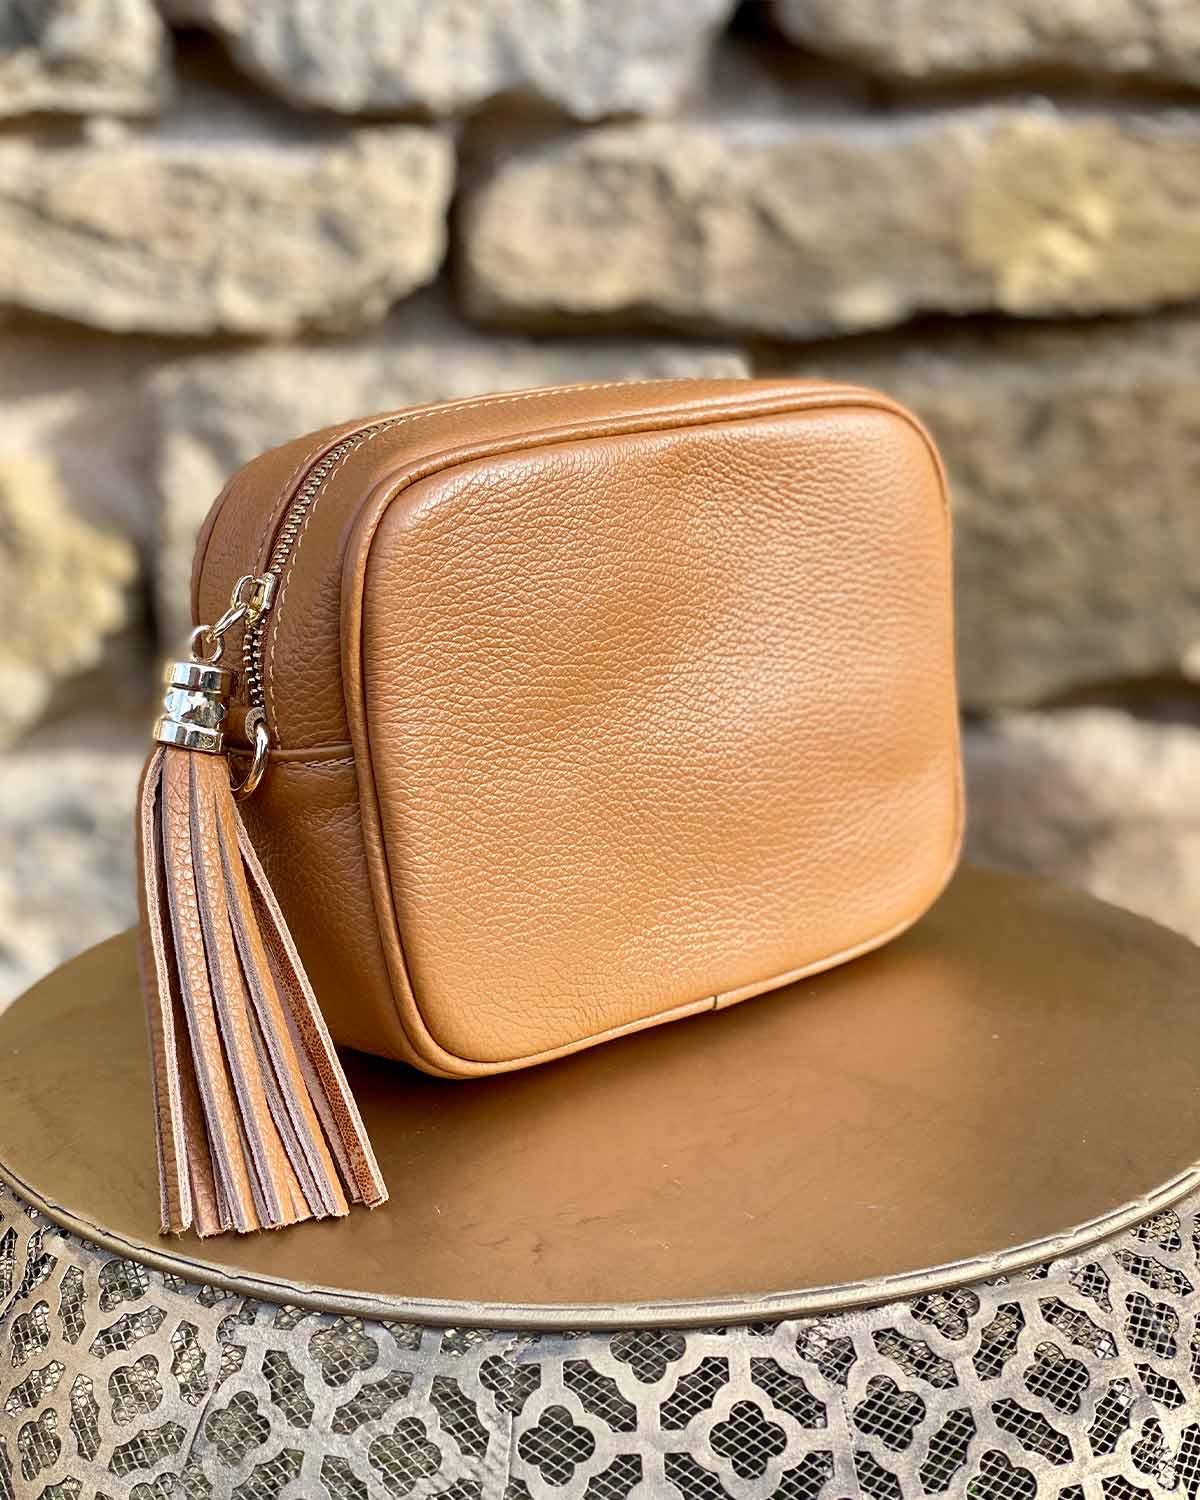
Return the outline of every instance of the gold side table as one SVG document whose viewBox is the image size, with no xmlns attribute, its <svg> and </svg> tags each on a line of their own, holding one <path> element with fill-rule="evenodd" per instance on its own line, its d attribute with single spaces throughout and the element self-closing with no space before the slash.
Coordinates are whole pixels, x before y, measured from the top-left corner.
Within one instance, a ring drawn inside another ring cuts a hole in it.
<svg viewBox="0 0 1200 1500">
<path fill-rule="evenodd" d="M 1142 920 L 1027 878 L 965 870 L 927 920 L 887 950 L 749 1005 L 631 1038 L 545 1068 L 482 1083 L 448 1084 L 368 1059 L 351 1059 L 353 1081 L 393 1194 L 385 1210 L 259 1237 L 163 1240 L 158 1234 L 149 1090 L 133 937 L 125 934 L 55 971 L 0 1020 L 0 1497 L 273 1500 L 447 1495 L 457 1500 L 767 1500 L 969 1496 L 971 1500 L 1121 1500 L 1200 1491 L 1200 950 Z"/>
</svg>

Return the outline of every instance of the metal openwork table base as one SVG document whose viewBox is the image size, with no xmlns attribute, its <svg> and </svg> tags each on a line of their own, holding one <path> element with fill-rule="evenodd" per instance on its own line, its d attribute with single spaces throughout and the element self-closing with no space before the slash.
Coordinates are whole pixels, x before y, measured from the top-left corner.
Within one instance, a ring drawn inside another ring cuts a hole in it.
<svg viewBox="0 0 1200 1500">
<path fill-rule="evenodd" d="M 88 1169 L 88 1129 L 77 1122 L 85 1073 L 39 1078 L 36 1104 L 13 1100 L 13 1080 L 43 1066 L 29 1051 L 81 1002 L 46 980 L 0 1026 L 0 1268 L 0 1496 L 60 1500 L 329 1500 L 438 1496 L 464 1500 L 768 1500 L 905 1500 L 928 1495 L 990 1500 L 1196 1500 L 1200 1493 L 1200 1176 L 1184 1157 L 1189 1128 L 1200 1156 L 1200 1029 L 1183 1025 L 1199 995 L 1200 957 L 1158 930 L 1072 897 L 1126 953 L 1140 999 L 1127 1042 L 1128 1097 L 1083 1056 L 1089 1078 L 1072 1080 L 1053 1044 L 1030 1058 L 1027 1091 L 1007 1080 L 999 1097 L 1027 1116 L 1035 1100 L 1055 1117 L 1021 1158 L 993 1099 L 996 1171 L 982 1184 L 954 1146 L 908 1221 L 887 1198 L 887 1183 L 861 1177 L 883 1148 L 845 1141 L 837 1170 L 809 1176 L 792 1219 L 766 1229 L 794 1236 L 798 1291 L 768 1298 L 753 1269 L 763 1222 L 729 1226 L 714 1201 L 711 1238 L 744 1233 L 749 1290 L 739 1317 L 734 1297 L 575 1308 L 573 1323 L 531 1303 L 524 1321 L 496 1241 L 497 1317 L 516 1326 L 486 1326 L 487 1257 L 465 1270 L 477 1316 L 456 1319 L 433 1278 L 389 1299 L 348 1264 L 342 1302 L 327 1283 L 268 1281 L 243 1242 L 139 1241 L 130 1215 L 154 1188 L 139 1155 L 129 1157 L 129 1205 L 115 1188 L 107 1136 Z M 898 1261 L 891 1276 L 859 1276 L 875 1250 L 850 1238 L 884 1234 L 878 1215 L 894 1215 L 899 1239 L 964 1249 L 954 1263 Z M 972 1242 L 971 1223 L 1008 1198 L 1015 1238 L 988 1250 Z M 899 1130 L 917 1111 L 916 1069 L 877 1128 Z M 704 1291 L 704 1267 L 676 1243 L 681 1296 Z M 805 1292 L 807 1267 L 845 1262 L 845 1284 Z M 98 1224 L 87 1180 L 105 1172 L 114 1222 Z M 910 946 L 877 973 L 903 986 L 919 949 Z M 326 1226 L 308 1240 L 316 1276 L 321 1256 L 345 1226 Z M 543 1253 L 550 1283 L 561 1271 L 551 1227 Z M 653 1279 L 652 1249 L 632 1252 L 636 1274 Z M 591 1063 L 572 1074 L 585 1116 Z M 390 1215 L 405 1219 L 404 1184 L 395 1181 Z M 1155 1043 L 1146 1021 L 1160 1013 L 1171 1035 Z M 1107 1172 L 1114 1186 L 1110 1204 L 1094 1197 Z M 1066 963 L 1053 985 L 1070 984 L 1081 972 Z M 976 1093 L 1002 1065 L 989 1056 Z M 919 1199 L 916 1174 L 896 1191 Z M 614 1292 L 630 1270 L 613 1262 Z M 71 1180 L 70 1203 L 50 1190 Z M 1028 1233 L 1048 1213 L 1044 1239 Z M 600 1253 L 614 1254 L 597 1225 Z"/>
<path fill-rule="evenodd" d="M 651 1328 L 589 1333 L 493 1331 L 341 1317 L 236 1296 L 116 1257 L 47 1223 L 7 1193 L 0 1197 L 3 1377 L 0 1495 L 251 1500 L 444 1495 L 459 1500 L 633 1500 L 637 1497 L 867 1497 L 968 1496 L 973 1500 L 1120 1500 L 1200 1493 L 1200 1194 L 1101 1245 L 1012 1275 L 842 1315 L 698 1329 Z"/>
</svg>

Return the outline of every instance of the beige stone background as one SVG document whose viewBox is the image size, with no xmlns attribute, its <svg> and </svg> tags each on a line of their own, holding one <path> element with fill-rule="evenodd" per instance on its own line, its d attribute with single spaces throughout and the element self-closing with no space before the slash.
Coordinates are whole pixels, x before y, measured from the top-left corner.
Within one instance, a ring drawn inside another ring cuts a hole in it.
<svg viewBox="0 0 1200 1500">
<path fill-rule="evenodd" d="M 132 920 L 131 808 L 159 655 L 180 643 L 193 532 L 227 471 L 268 444 L 344 416 L 443 397 L 557 381 L 675 373 L 830 372 L 887 386 L 932 424 L 953 477 L 973 855 L 1073 881 L 1200 937 L 1200 4 L 1180 0 L 657 0 L 0 0 L 0 999 L 63 957 Z"/>
</svg>

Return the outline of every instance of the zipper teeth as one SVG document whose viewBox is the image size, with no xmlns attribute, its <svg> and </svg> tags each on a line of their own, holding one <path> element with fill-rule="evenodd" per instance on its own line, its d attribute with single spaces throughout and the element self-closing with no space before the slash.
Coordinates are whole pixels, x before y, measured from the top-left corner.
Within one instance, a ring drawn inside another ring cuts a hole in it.
<svg viewBox="0 0 1200 1500">
<path fill-rule="evenodd" d="M 264 575 L 279 579 L 303 527 L 305 519 L 325 480 L 344 457 L 376 433 L 395 424 L 396 418 L 360 430 L 331 449 L 310 471 L 291 503 L 275 540 Z M 245 685 L 249 707 L 266 710 L 263 662 L 263 646 L 268 615 L 265 611 L 245 629 L 242 648 Z"/>
</svg>

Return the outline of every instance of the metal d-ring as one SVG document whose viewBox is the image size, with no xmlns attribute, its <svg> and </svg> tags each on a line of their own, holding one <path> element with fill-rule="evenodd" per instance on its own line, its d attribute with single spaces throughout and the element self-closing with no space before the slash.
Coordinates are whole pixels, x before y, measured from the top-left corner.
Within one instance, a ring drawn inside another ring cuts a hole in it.
<svg viewBox="0 0 1200 1500">
<path fill-rule="evenodd" d="M 249 798 L 259 786 L 266 772 L 269 762 L 270 738 L 262 708 L 251 709 L 246 719 L 246 730 L 253 730 L 254 742 L 251 764 L 243 780 L 232 784 L 233 797 L 239 801 Z"/>
<path fill-rule="evenodd" d="M 220 635 L 210 625 L 199 625 L 191 632 L 189 643 L 190 654 L 194 662 L 211 666 L 217 664 L 223 655 L 224 643 Z"/>
</svg>

